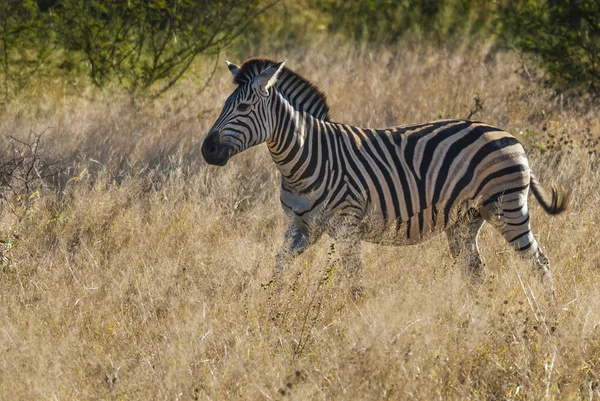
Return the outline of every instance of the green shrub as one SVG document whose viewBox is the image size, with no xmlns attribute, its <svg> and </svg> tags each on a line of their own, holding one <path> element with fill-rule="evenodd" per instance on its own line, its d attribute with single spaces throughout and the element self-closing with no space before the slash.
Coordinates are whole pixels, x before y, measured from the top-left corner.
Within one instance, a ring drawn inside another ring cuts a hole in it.
<svg viewBox="0 0 600 401">
<path fill-rule="evenodd" d="M 478 41 L 495 41 L 500 46 L 513 47 L 538 56 L 541 64 L 557 88 L 571 87 L 584 88 L 600 95 L 600 2 L 596 0 L 418 0 L 252 0 L 241 2 L 234 0 L 130 0 L 126 1 L 76 0 L 0 0 L 0 99 L 6 103 L 30 83 L 32 77 L 60 69 L 76 76 L 87 74 L 92 82 L 101 88 L 112 82 L 125 88 L 133 95 L 160 95 L 174 85 L 199 55 L 218 55 L 226 48 L 238 59 L 288 48 L 300 49 L 312 40 L 320 38 L 323 30 L 348 39 L 386 45 L 401 41 L 409 43 L 424 40 L 445 47 Z"/>
<path fill-rule="evenodd" d="M 62 0 L 56 9 L 60 22 L 59 29 L 61 42 L 68 50 L 82 53 L 89 66 L 89 76 L 94 84 L 101 87 L 114 80 L 134 94 L 152 91 L 152 95 L 159 95 L 171 87 L 183 74 L 199 54 L 216 55 L 244 31 L 247 24 L 263 10 L 263 2 L 256 0 L 241 2 L 230 0 L 196 2 L 191 0 L 160 0 L 98 1 Z"/>
<path fill-rule="evenodd" d="M 597 95 L 600 95 L 600 3 L 596 0 L 530 0 L 526 1 L 509 2 L 501 8 L 499 18 L 502 24 L 502 30 L 508 38 L 513 39 L 516 47 L 539 56 L 543 67 L 550 75 L 554 82 L 563 87 L 575 85 L 584 86 Z"/>
<path fill-rule="evenodd" d="M 0 99 L 1 103 L 5 104 L 29 84 L 32 77 L 46 71 L 46 64 L 55 47 L 52 38 L 52 14 L 42 14 L 34 0 L 8 1 L 0 1 L 0 69 L 2 84 Z"/>
<path fill-rule="evenodd" d="M 485 22 L 492 15 L 491 10 L 495 7 L 495 3 L 479 0 L 370 0 L 366 1 L 356 0 L 313 0 L 313 6 L 330 15 L 329 30 L 337 32 L 341 32 L 352 38 L 380 43 L 393 43 L 407 36 L 419 38 L 432 39 L 441 42 L 446 42 L 465 35 L 469 35 L 481 31 L 485 26 Z"/>
</svg>

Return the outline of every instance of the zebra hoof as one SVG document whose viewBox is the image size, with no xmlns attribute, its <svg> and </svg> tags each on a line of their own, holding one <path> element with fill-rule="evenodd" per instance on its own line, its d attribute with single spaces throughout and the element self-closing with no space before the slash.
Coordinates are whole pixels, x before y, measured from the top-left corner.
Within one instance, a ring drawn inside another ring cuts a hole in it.
<svg viewBox="0 0 600 401">
<path fill-rule="evenodd" d="M 472 284 L 479 285 L 483 284 L 485 280 L 486 276 L 486 273 L 482 266 L 480 266 L 474 269 L 470 268 L 468 274 L 469 272 L 469 277 Z"/>
<path fill-rule="evenodd" d="M 355 285 L 350 288 L 350 298 L 355 302 L 357 302 L 363 299 L 365 295 L 365 290 L 363 286 L 359 285 Z"/>
<path fill-rule="evenodd" d="M 550 293 L 553 301 L 555 304 L 557 299 L 556 296 L 556 289 L 552 275 L 548 267 L 546 266 L 541 270 L 542 278 L 542 284 L 546 291 Z"/>
</svg>

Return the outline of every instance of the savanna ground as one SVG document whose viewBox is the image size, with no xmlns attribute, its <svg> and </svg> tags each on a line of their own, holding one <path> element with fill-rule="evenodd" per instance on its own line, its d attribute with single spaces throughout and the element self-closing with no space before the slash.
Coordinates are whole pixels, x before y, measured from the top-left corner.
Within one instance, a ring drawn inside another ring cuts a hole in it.
<svg viewBox="0 0 600 401">
<path fill-rule="evenodd" d="M 561 98 L 545 87 L 543 78 L 513 52 L 495 52 L 483 45 L 450 52 L 421 46 L 372 49 L 356 45 L 323 43 L 262 56 L 288 60 L 287 65 L 315 82 L 329 97 L 333 120 L 375 127 L 467 116 L 505 128 L 525 144 L 533 170 L 547 187 L 554 183 L 574 190 L 569 211 L 551 218 L 530 198 L 534 232 L 550 258 L 557 291 L 555 303 L 529 261 L 520 260 L 489 225 L 483 229 L 480 241 L 487 274 L 483 284 L 471 285 L 460 262 L 451 260 L 444 235 L 413 248 L 364 245 L 365 297 L 354 303 L 336 266 L 328 270 L 329 241 L 325 237 L 287 269 L 285 287 L 273 308 L 279 315 L 274 321 L 263 286 L 271 277 L 275 254 L 287 223 L 278 201 L 278 175 L 264 145 L 233 158 L 224 169 L 205 165 L 198 148 L 233 86 L 224 62 L 205 91 L 201 91 L 203 75 L 189 74 L 185 82 L 161 99 L 140 104 L 112 92 L 54 82 L 22 94 L 0 119 L 0 132 L 6 152 L 32 152 L 25 144 L 6 139 L 11 135 L 26 143 L 42 133 L 30 189 L 17 183 L 13 190 L 5 190 L 0 212 L 0 398 L 5 399 L 461 399 L 590 400 L 600 398 L 600 202 L 597 145 L 600 135 L 600 105 L 590 98 Z"/>
</svg>

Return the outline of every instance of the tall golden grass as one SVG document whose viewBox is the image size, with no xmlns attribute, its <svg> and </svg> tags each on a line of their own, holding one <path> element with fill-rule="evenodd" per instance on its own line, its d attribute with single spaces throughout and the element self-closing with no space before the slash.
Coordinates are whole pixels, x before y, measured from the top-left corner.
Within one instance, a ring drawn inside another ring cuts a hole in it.
<svg viewBox="0 0 600 401">
<path fill-rule="evenodd" d="M 136 104 L 112 91 L 105 92 L 53 82 L 29 92 L 10 105 L 0 122 L 0 137 L 11 135 L 25 141 L 30 132 L 40 134 L 45 160 L 57 160 L 61 167 L 34 190 L 4 189 L 0 213 L 0 399 L 14 399 L 461 399 L 594 399 L 600 396 L 600 201 L 597 144 L 600 134 L 600 106 L 590 99 L 556 95 L 544 85 L 543 77 L 512 53 L 497 52 L 485 46 L 448 51 L 419 46 L 371 49 L 363 45 L 319 43 L 309 47 L 260 56 L 288 59 L 287 65 L 315 82 L 327 93 L 334 120 L 365 126 L 387 126 L 443 118 L 465 117 L 475 110 L 475 97 L 484 106 L 472 118 L 503 127 L 525 143 L 533 169 L 543 182 L 573 189 L 571 210 L 551 218 L 531 199 L 533 230 L 551 261 L 557 300 L 553 302 L 530 261 L 520 260 L 489 225 L 483 229 L 480 241 L 487 276 L 481 285 L 470 284 L 462 265 L 451 260 L 444 235 L 416 247 L 364 246 L 364 298 L 354 303 L 335 265 L 329 270 L 327 237 L 306 252 L 286 272 L 286 284 L 276 303 L 269 308 L 267 284 L 287 221 L 278 203 L 278 174 L 263 145 L 235 157 L 224 169 L 205 165 L 198 148 L 233 86 L 225 65 L 203 93 L 198 91 L 203 82 L 191 78 L 161 100 Z"/>
</svg>

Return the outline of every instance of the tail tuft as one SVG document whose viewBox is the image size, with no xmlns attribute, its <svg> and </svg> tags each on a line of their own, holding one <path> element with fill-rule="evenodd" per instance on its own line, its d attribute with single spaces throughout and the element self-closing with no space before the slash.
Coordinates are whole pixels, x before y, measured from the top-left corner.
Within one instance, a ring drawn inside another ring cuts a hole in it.
<svg viewBox="0 0 600 401">
<path fill-rule="evenodd" d="M 551 215 L 556 215 L 566 210 L 570 202 L 571 195 L 571 191 L 563 188 L 559 188 L 553 185 L 551 189 L 551 195 L 547 193 L 534 175 L 530 174 L 531 179 L 530 184 L 532 192 L 544 210 Z"/>
</svg>

